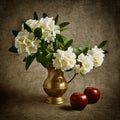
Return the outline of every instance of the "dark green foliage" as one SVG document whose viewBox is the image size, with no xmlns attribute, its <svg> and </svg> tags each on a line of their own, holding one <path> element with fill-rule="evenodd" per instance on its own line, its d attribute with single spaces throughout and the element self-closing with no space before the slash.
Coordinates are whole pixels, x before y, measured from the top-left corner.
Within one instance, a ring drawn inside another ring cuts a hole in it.
<svg viewBox="0 0 120 120">
<path fill-rule="evenodd" d="M 59 16 L 60 15 L 57 15 L 54 20 L 55 20 L 55 24 L 57 24 Z"/>
<path fill-rule="evenodd" d="M 48 16 L 46 13 L 43 13 L 42 17 L 44 18 Z"/>
<path fill-rule="evenodd" d="M 9 50 L 9 51 L 14 53 L 18 53 L 17 50 L 18 49 L 14 46 L 13 46 L 7 50 Z"/>
<path fill-rule="evenodd" d="M 64 50 L 66 50 L 72 45 L 73 41 L 72 39 L 68 41 L 67 42 L 64 47 Z"/>
<path fill-rule="evenodd" d="M 107 42 L 107 40 L 106 40 L 102 42 L 98 45 L 98 48 L 101 48 L 105 46 Z"/>
<path fill-rule="evenodd" d="M 32 32 L 31 28 L 25 23 L 24 24 L 24 30 L 25 28 L 28 32 Z"/>
<path fill-rule="evenodd" d="M 31 56 L 29 56 L 25 58 L 26 66 L 25 67 L 27 71 L 29 67 L 33 61 L 35 57 L 35 55 Z"/>
<path fill-rule="evenodd" d="M 69 22 L 64 22 L 60 24 L 59 23 L 60 28 L 62 28 L 70 24 Z"/>
<path fill-rule="evenodd" d="M 39 40 L 40 39 L 42 35 L 42 31 L 41 28 L 36 28 L 34 31 L 35 38 L 36 36 Z"/>
<path fill-rule="evenodd" d="M 84 48 L 82 52 L 86 55 L 89 49 L 87 46 L 86 48 Z"/>
<path fill-rule="evenodd" d="M 12 30 L 13 35 L 16 37 L 18 35 L 18 31 L 14 30 Z"/>
<path fill-rule="evenodd" d="M 34 12 L 33 16 L 35 20 L 38 20 L 38 16 L 36 12 Z"/>
</svg>

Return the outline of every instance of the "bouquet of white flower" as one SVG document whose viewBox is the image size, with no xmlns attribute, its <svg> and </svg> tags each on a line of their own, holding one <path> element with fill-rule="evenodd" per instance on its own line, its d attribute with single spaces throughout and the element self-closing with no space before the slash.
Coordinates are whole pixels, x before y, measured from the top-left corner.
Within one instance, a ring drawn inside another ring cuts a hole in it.
<svg viewBox="0 0 120 120">
<path fill-rule="evenodd" d="M 20 32 L 14 30 L 12 31 L 15 36 L 15 45 L 10 48 L 9 51 L 17 53 L 23 56 L 25 60 L 23 60 L 26 64 L 26 70 L 27 70 L 35 58 L 40 63 L 45 67 L 50 63 L 56 69 L 61 69 L 63 72 L 73 70 L 77 75 L 77 73 L 81 73 L 82 75 L 87 73 L 95 67 L 101 66 L 103 62 L 106 51 L 101 49 L 106 43 L 108 41 L 104 41 L 100 44 L 99 45 L 92 48 L 84 47 L 86 48 L 80 48 L 80 46 L 77 48 L 73 48 L 72 45 L 73 40 L 68 38 L 60 33 L 62 32 L 62 31 L 67 29 L 67 27 L 66 27 L 69 23 L 70 22 L 65 22 L 58 24 L 57 25 L 59 16 L 57 15 L 54 19 L 53 17 L 49 17 L 46 13 L 43 13 L 42 19 L 38 19 L 38 16 L 36 12 L 34 14 L 34 19 L 30 19 L 25 22 L 22 26 L 21 31 L 18 31 Z"/>
</svg>

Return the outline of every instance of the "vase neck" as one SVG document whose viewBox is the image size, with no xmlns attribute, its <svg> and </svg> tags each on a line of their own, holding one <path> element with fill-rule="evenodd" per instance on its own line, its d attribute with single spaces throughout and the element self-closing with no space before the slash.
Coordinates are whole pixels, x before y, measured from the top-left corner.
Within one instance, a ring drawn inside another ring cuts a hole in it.
<svg viewBox="0 0 120 120">
<path fill-rule="evenodd" d="M 55 75 L 59 76 L 57 75 L 63 75 L 64 74 L 60 69 L 56 69 L 53 67 L 49 67 L 47 68 L 48 72 L 48 76 L 51 76 L 52 73 L 52 76 L 57 76 Z"/>
</svg>

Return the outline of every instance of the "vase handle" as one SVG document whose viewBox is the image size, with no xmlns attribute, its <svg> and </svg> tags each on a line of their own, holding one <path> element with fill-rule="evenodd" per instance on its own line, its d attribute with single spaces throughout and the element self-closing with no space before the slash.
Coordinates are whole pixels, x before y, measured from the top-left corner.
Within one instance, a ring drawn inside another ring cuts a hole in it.
<svg viewBox="0 0 120 120">
<path fill-rule="evenodd" d="M 75 73 L 72 78 L 68 81 L 66 82 L 69 83 L 75 78 L 78 73 Z"/>
</svg>

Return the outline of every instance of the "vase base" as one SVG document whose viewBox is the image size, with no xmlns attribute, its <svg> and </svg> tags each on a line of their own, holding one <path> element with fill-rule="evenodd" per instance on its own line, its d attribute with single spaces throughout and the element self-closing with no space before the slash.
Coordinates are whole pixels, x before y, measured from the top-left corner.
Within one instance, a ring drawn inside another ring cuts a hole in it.
<svg viewBox="0 0 120 120">
<path fill-rule="evenodd" d="M 64 102 L 64 98 L 62 97 L 49 97 L 48 95 L 46 102 L 50 104 L 62 104 Z"/>
</svg>

